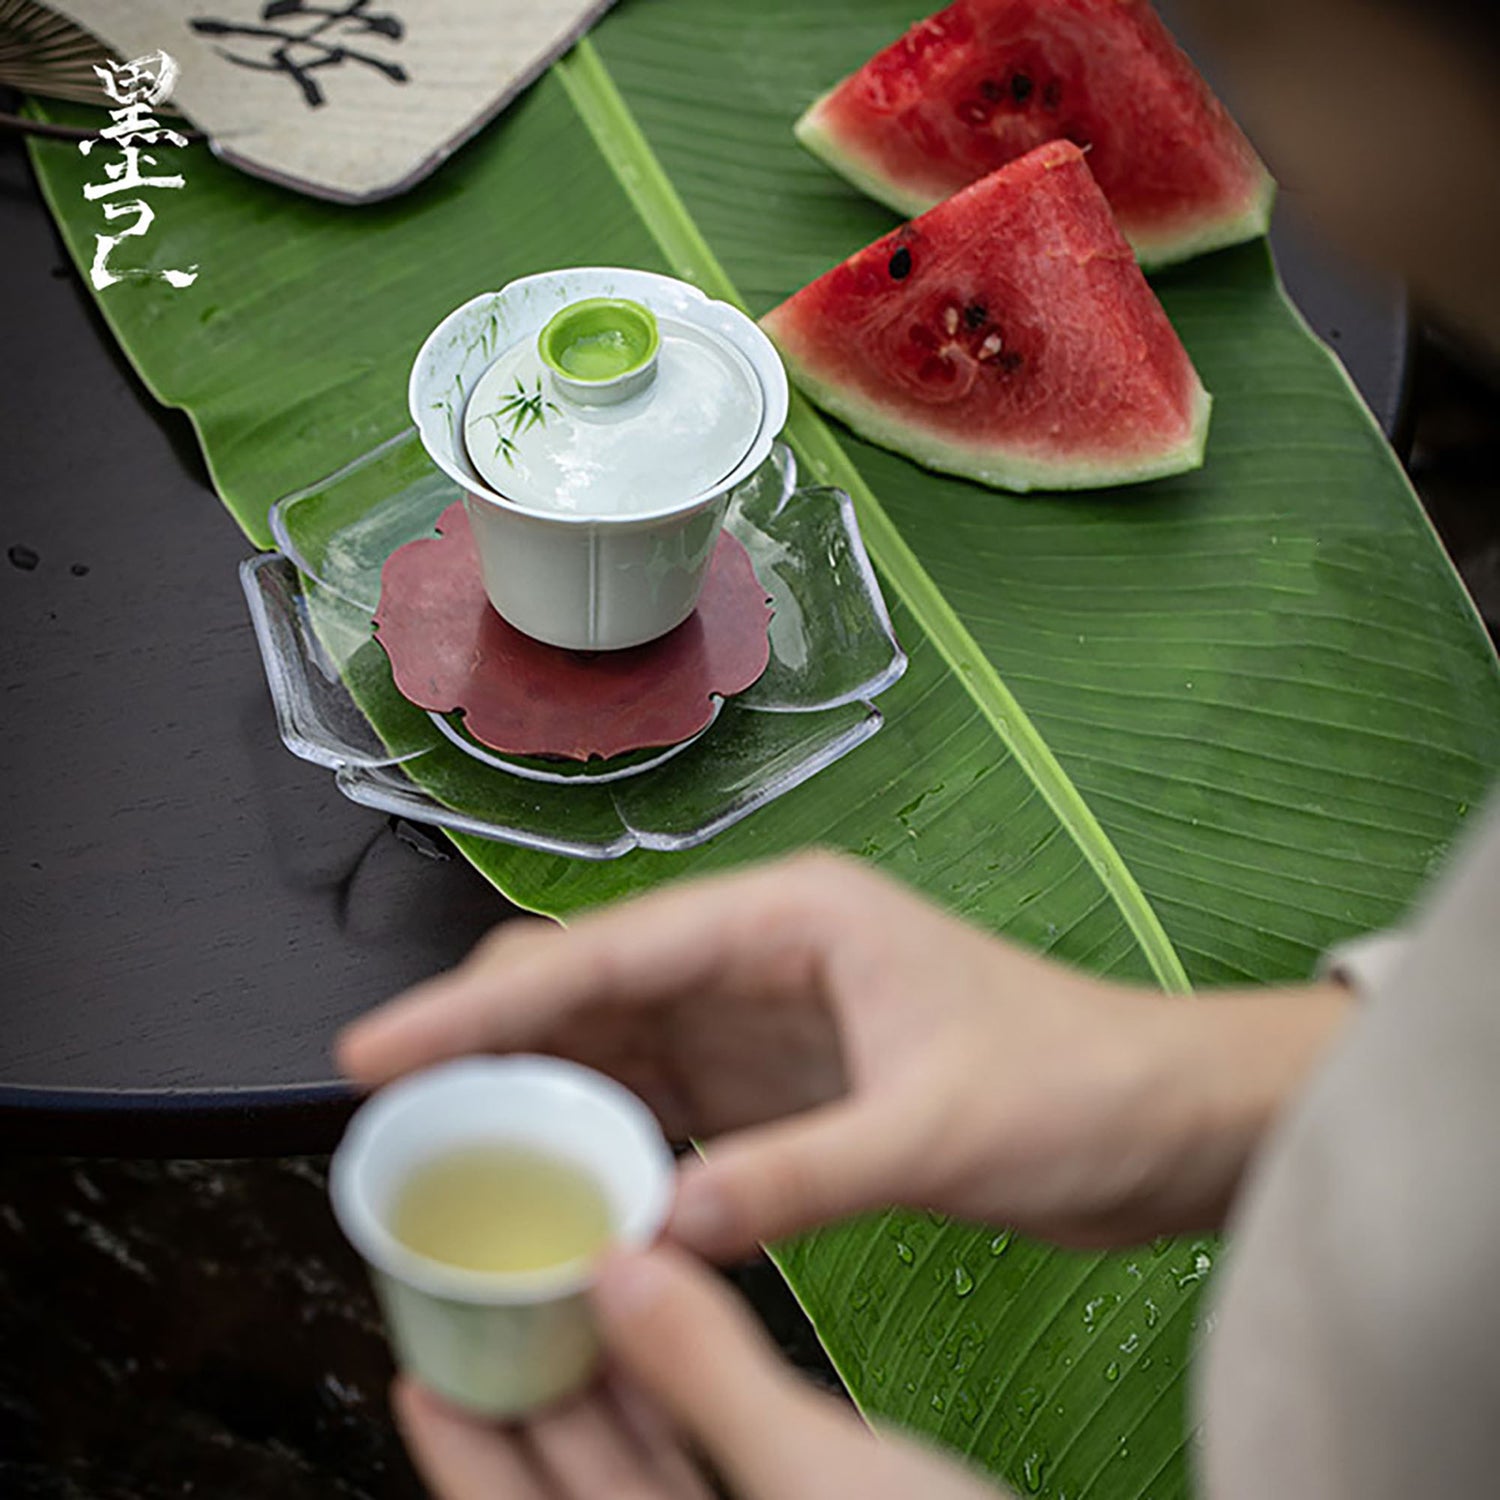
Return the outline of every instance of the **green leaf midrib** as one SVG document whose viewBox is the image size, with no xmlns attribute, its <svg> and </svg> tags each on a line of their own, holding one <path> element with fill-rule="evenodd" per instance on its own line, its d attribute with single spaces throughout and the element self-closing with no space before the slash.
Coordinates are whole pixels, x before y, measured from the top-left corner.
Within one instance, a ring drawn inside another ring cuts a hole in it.
<svg viewBox="0 0 1500 1500">
<path fill-rule="evenodd" d="M 1183 993 L 1191 988 L 1184 966 L 1153 907 L 1120 853 L 1039 731 L 903 536 L 837 438 L 806 401 L 794 392 L 784 436 L 817 480 L 846 491 L 854 503 L 866 545 L 887 583 L 896 591 L 986 720 L 1045 800 L 1116 904 L 1163 989 Z M 662 166 L 592 42 L 585 38 L 553 68 L 595 143 L 676 273 L 714 296 L 743 309 L 745 305 Z"/>
</svg>

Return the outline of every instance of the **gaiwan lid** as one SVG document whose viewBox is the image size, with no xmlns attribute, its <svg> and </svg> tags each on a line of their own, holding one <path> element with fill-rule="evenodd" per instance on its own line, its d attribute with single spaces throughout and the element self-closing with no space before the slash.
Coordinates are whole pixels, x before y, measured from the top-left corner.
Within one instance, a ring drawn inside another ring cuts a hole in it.
<svg viewBox="0 0 1500 1500">
<path fill-rule="evenodd" d="M 568 304 L 545 325 L 534 343 L 526 339 L 501 355 L 479 379 L 465 408 L 463 438 L 479 475 L 503 498 L 528 510 L 581 517 L 661 513 L 708 494 L 740 464 L 756 440 L 764 416 L 764 396 L 754 370 L 738 349 L 714 332 L 674 318 L 658 318 L 642 304 L 626 299 L 597 297 Z"/>
</svg>

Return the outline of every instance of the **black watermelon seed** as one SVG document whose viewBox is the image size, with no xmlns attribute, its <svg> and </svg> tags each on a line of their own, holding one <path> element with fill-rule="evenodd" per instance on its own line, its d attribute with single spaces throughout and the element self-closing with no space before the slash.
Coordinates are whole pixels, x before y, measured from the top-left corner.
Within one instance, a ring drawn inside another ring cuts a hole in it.
<svg viewBox="0 0 1500 1500">
<path fill-rule="evenodd" d="M 17 544 L 9 547 L 8 552 L 8 559 L 13 566 L 24 571 L 32 571 L 36 569 L 40 560 L 39 554 L 33 549 L 25 545 Z"/>
<path fill-rule="evenodd" d="M 1034 87 L 1033 80 L 1027 75 L 1023 73 L 1017 73 L 1012 77 L 1010 85 L 1012 97 L 1017 104 L 1024 104 L 1032 95 Z"/>
<path fill-rule="evenodd" d="M 997 101 L 1002 97 L 1003 91 L 1001 86 L 996 80 L 987 78 L 979 83 L 979 93 L 985 99 L 992 102 Z"/>
<path fill-rule="evenodd" d="M 73 576 L 80 577 L 87 576 L 90 571 L 89 565 L 82 563 L 73 563 L 70 568 L 70 572 Z"/>
<path fill-rule="evenodd" d="M 1002 352 L 998 361 L 1001 368 L 1008 374 L 1015 373 L 1023 364 L 1024 360 L 1021 354 L 1012 351 Z"/>
<path fill-rule="evenodd" d="M 1043 94 L 1043 105 L 1049 110 L 1056 110 L 1060 104 L 1062 92 L 1061 85 L 1057 80 L 1052 80 L 1045 87 Z"/>
<path fill-rule="evenodd" d="M 964 308 L 963 316 L 966 326 L 972 330 L 976 330 L 984 326 L 988 315 L 986 306 L 979 303 L 973 303 Z"/>
<path fill-rule="evenodd" d="M 891 278 L 898 280 L 905 279 L 912 269 L 912 259 L 909 249 L 905 246 L 900 246 L 891 257 L 887 267 Z"/>
</svg>

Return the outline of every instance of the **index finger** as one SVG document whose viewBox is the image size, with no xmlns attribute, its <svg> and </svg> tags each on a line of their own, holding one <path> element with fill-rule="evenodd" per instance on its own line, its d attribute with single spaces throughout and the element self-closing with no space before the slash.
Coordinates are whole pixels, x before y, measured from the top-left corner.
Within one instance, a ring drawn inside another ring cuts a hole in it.
<svg viewBox="0 0 1500 1500">
<path fill-rule="evenodd" d="M 417 1470 L 438 1500 L 548 1500 L 547 1494 L 516 1438 L 499 1427 L 481 1422 L 448 1406 L 406 1377 L 399 1378 L 392 1392 L 392 1404 L 396 1421 Z"/>
<path fill-rule="evenodd" d="M 529 922 L 497 928 L 460 966 L 413 989 L 343 1030 L 334 1047 L 340 1069 L 364 1087 L 374 1087 L 413 1069 L 472 1052 L 525 1048 L 587 1006 L 643 1007 L 699 992 L 756 984 L 761 974 L 780 974 L 810 956 L 820 924 L 807 919 L 820 885 L 809 859 L 679 886 L 590 914 L 567 930 Z"/>
</svg>

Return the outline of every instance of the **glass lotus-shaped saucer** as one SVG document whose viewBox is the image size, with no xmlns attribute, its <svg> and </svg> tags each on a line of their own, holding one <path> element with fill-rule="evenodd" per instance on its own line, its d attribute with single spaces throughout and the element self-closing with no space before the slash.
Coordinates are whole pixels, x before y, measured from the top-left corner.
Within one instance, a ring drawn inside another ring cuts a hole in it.
<svg viewBox="0 0 1500 1500">
<path fill-rule="evenodd" d="M 576 857 L 608 860 L 635 849 L 681 850 L 699 845 L 849 753 L 882 725 L 872 700 L 897 680 L 906 668 L 847 496 L 829 488 L 797 488 L 793 457 L 784 446 L 731 497 L 725 526 L 744 544 L 773 604 L 769 667 L 751 689 L 725 702 L 704 732 L 681 745 L 590 763 L 563 763 L 500 755 L 469 738 L 459 716 L 429 714 L 401 697 L 372 629 L 384 561 L 395 548 L 427 534 L 460 492 L 432 463 L 410 430 L 325 482 L 276 504 L 270 522 L 281 551 L 257 555 L 241 565 L 242 578 L 284 742 L 294 754 L 335 771 L 338 788 L 358 803 L 469 834 Z"/>
</svg>

